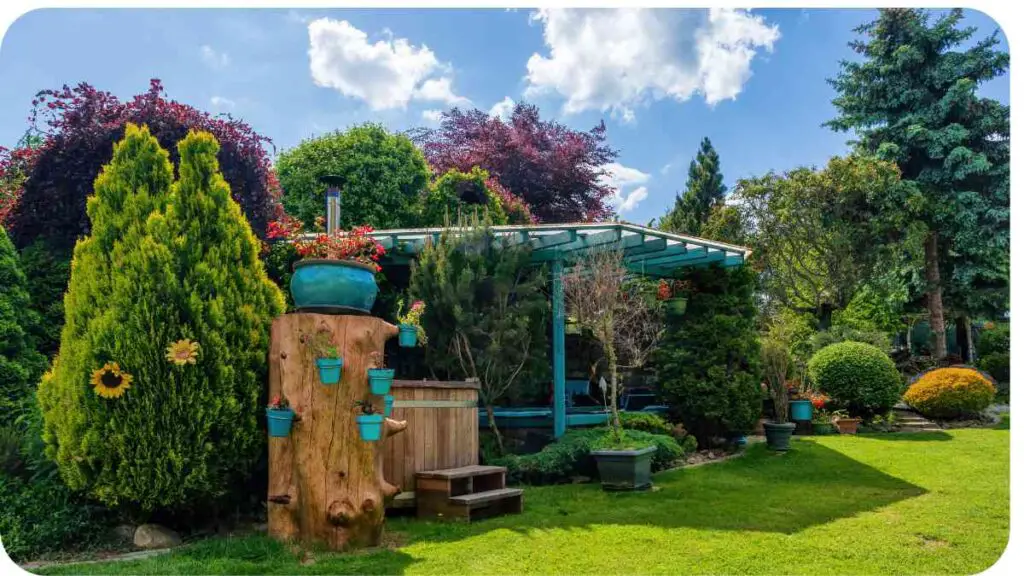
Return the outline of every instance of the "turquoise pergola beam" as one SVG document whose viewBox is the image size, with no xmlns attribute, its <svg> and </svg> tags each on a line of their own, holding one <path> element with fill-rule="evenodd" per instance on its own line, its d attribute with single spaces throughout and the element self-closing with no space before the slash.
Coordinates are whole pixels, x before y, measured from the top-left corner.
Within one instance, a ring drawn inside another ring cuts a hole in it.
<svg viewBox="0 0 1024 576">
<path fill-rule="evenodd" d="M 559 439 L 566 431 L 565 365 L 565 315 L 564 292 L 562 274 L 563 267 L 561 258 L 551 261 L 552 289 L 552 360 L 554 395 L 553 419 L 554 427 L 554 436 Z"/>
</svg>

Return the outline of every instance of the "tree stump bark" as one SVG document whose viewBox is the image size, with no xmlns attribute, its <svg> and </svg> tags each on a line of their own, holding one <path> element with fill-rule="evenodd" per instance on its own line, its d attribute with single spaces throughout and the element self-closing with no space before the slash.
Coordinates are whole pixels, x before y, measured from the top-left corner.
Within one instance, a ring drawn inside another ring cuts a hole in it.
<svg viewBox="0 0 1024 576">
<path fill-rule="evenodd" d="M 385 505 L 400 490 L 384 480 L 383 473 L 383 444 L 386 438 L 404 430 L 407 423 L 386 419 L 380 441 L 372 442 L 361 440 L 356 420 L 359 410 L 354 405 L 356 401 L 369 400 L 383 414 L 383 397 L 370 394 L 367 373 L 373 351 L 383 355 L 385 342 L 399 333 L 397 327 L 374 317 L 295 313 L 277 317 L 272 324 L 269 371 L 269 395 L 285 397 L 297 414 L 288 438 L 269 438 L 268 532 L 277 539 L 326 544 L 331 550 L 379 545 L 384 523 Z M 313 351 L 303 338 L 323 329 L 330 330 L 343 360 L 342 379 L 337 385 L 321 385 Z"/>
</svg>

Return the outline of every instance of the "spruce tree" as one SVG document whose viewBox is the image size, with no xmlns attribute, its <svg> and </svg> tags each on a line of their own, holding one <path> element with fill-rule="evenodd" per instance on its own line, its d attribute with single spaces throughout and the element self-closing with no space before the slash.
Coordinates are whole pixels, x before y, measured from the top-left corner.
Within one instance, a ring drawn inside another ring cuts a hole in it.
<svg viewBox="0 0 1024 576">
<path fill-rule="evenodd" d="M 715 207 L 722 204 L 727 189 L 723 182 L 718 155 L 708 138 L 704 137 L 701 142 L 697 155 L 690 163 L 686 189 L 681 196 L 677 194 L 673 208 L 662 219 L 658 227 L 667 231 L 696 236 L 701 234 L 703 228 L 710 218 Z"/>
<path fill-rule="evenodd" d="M 0 226 L 0 425 L 12 424 L 22 410 L 46 364 L 46 358 L 36 350 L 36 344 L 31 332 L 39 317 L 31 310 L 29 293 L 26 279 L 19 265 L 18 255 L 5 230 Z"/>
<path fill-rule="evenodd" d="M 53 371 L 41 383 L 39 395 L 46 423 L 44 437 L 68 485 L 106 503 L 142 513 L 199 507 L 224 495 L 232 484 L 244 478 L 264 446 L 258 423 L 261 392 L 264 386 L 269 322 L 284 309 L 281 293 L 268 279 L 258 259 L 259 245 L 219 171 L 216 156 L 219 145 L 209 133 L 192 132 L 178 145 L 180 178 L 174 183 L 168 155 L 146 129 L 131 126 L 98 180 L 88 208 L 93 233 L 76 246 L 60 352 Z M 130 388 L 110 388 L 127 380 Z"/>
<path fill-rule="evenodd" d="M 883 9 L 877 19 L 854 30 L 868 37 L 849 44 L 863 61 L 842 61 L 839 76 L 828 81 L 839 94 L 833 101 L 840 114 L 826 125 L 836 130 L 856 131 L 858 149 L 897 163 L 907 185 L 893 190 L 900 198 L 879 199 L 884 209 L 871 217 L 892 223 L 889 236 L 924 248 L 924 286 L 934 340 L 933 354 L 939 358 L 946 355 L 944 289 L 963 294 L 963 287 L 999 280 L 1008 281 L 1009 223 L 1009 106 L 977 95 L 978 85 L 1008 71 L 1009 55 L 994 48 L 999 43 L 994 33 L 962 52 L 955 49 L 974 35 L 975 27 L 957 28 L 964 13 L 955 9 L 932 22 L 926 11 L 917 9 Z M 962 308 L 972 308 L 971 304 L 963 301 Z"/>
</svg>

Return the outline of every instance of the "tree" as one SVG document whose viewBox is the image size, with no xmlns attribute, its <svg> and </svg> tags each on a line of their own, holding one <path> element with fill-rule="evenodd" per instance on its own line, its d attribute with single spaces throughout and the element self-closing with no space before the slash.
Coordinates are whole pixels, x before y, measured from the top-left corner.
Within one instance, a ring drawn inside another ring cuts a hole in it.
<svg viewBox="0 0 1024 576">
<path fill-rule="evenodd" d="M 683 274 L 682 296 L 687 300 L 683 314 L 668 314 L 666 322 L 665 334 L 654 358 L 661 394 L 673 413 L 698 440 L 705 447 L 713 437 L 735 432 L 750 431 L 756 423 L 761 410 L 761 378 L 760 351 L 755 324 L 756 310 L 753 297 L 756 277 L 747 265 L 730 269 L 714 266 L 689 270 Z"/>
<path fill-rule="evenodd" d="M 697 155 L 690 163 L 686 188 L 682 195 L 677 194 L 673 208 L 662 218 L 659 227 L 667 231 L 696 236 L 701 234 L 704 226 L 708 221 L 715 207 L 723 204 L 727 189 L 723 182 L 718 155 L 708 138 L 704 137 L 701 142 Z"/>
<path fill-rule="evenodd" d="M 995 32 L 964 51 L 954 50 L 976 33 L 973 27 L 957 28 L 963 12 L 955 9 L 932 22 L 926 11 L 917 9 L 883 9 L 877 19 L 854 30 L 868 37 L 849 44 L 864 60 L 841 62 L 841 72 L 829 82 L 839 94 L 833 101 L 840 115 L 825 124 L 835 130 L 856 131 L 858 149 L 897 163 L 908 186 L 902 190 L 902 202 L 891 202 L 900 210 L 891 234 L 906 239 L 905 231 L 923 231 L 923 276 L 936 357 L 946 356 L 944 293 L 953 283 L 963 286 L 991 275 L 1001 276 L 1009 245 L 1009 106 L 977 95 L 978 85 L 1008 71 L 1009 55 L 994 48 L 998 43 Z"/>
<path fill-rule="evenodd" d="M 36 350 L 36 342 L 32 335 L 32 329 L 38 322 L 38 316 L 29 306 L 30 301 L 27 281 L 20 268 L 18 256 L 4 229 L 0 226 L 0 426 L 11 425 L 22 411 L 24 401 L 30 398 L 35 385 L 46 366 L 46 358 Z"/>
<path fill-rule="evenodd" d="M 487 412 L 488 423 L 497 440 L 499 451 L 504 452 L 502 438 L 494 417 L 494 407 L 512 388 L 534 380 L 545 380 L 546 368 L 548 302 L 544 293 L 545 273 L 530 264 L 531 249 L 527 245 L 506 244 L 495 238 L 487 226 L 474 219 L 465 234 L 455 237 L 446 231 L 436 242 L 429 243 L 414 264 L 410 284 L 411 295 L 428 303 L 423 325 L 430 337 L 427 344 L 427 360 L 432 369 L 454 372 L 458 377 L 478 379 L 480 386 L 480 396 Z M 441 316 L 446 324 L 437 325 Z"/>
<path fill-rule="evenodd" d="M 605 144 L 606 130 L 603 122 L 589 131 L 575 131 L 558 122 L 541 120 L 537 106 L 519 102 L 506 122 L 479 110 L 462 111 L 456 108 L 444 113 L 439 129 L 421 131 L 416 137 L 435 173 L 443 174 L 452 168 L 466 173 L 476 166 L 486 169 L 513 196 L 525 202 L 533 216 L 540 222 L 572 222 L 598 220 L 611 216 L 611 211 L 604 201 L 614 192 L 611 187 L 602 183 L 603 166 L 611 162 L 618 154 Z"/>
<path fill-rule="evenodd" d="M 215 501 L 246 476 L 265 445 L 259 424 L 260 399 L 267 375 L 266 356 L 269 322 L 284 309 L 282 294 L 267 278 L 258 257 L 260 246 L 218 169 L 218 142 L 209 133 L 191 132 L 179 145 L 179 179 L 174 181 L 169 155 L 147 129 L 128 125 L 124 139 L 115 146 L 111 163 L 102 170 L 87 206 L 92 232 L 75 247 L 60 350 L 51 372 L 44 377 L 37 392 L 44 419 L 44 440 L 67 485 L 102 502 L 146 515 L 155 511 L 191 509 Z"/>
<path fill-rule="evenodd" d="M 475 166 L 470 172 L 464 173 L 453 169 L 431 182 L 425 198 L 421 220 L 423 226 L 443 226 L 449 221 L 456 221 L 460 213 L 468 214 L 475 209 L 482 209 L 481 215 L 486 215 L 495 225 L 507 224 L 509 218 L 505 211 L 500 197 L 489 184 L 489 173 Z"/>
<path fill-rule="evenodd" d="M 282 153 L 275 164 L 284 193 L 283 201 L 287 212 L 312 227 L 316 218 L 324 213 L 326 185 L 318 180 L 324 175 L 342 176 L 340 217 L 342 228 L 366 225 L 384 229 L 418 226 L 423 196 L 430 174 L 422 154 L 406 136 L 389 133 L 382 125 L 367 123 L 342 132 L 337 131 L 304 141 L 295 147 Z"/>
</svg>

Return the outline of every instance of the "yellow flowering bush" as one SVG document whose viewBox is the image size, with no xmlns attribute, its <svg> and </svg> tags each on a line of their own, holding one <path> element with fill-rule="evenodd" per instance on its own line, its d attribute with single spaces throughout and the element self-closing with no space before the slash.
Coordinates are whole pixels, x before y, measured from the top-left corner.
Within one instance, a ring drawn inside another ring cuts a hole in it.
<svg viewBox="0 0 1024 576">
<path fill-rule="evenodd" d="M 979 372 L 973 369 L 952 367 L 932 370 L 926 373 L 910 386 L 904 395 L 904 401 L 920 413 L 931 418 L 953 418 L 978 413 L 991 404 L 995 395 L 995 386 Z"/>
</svg>

